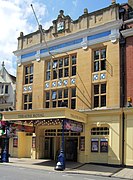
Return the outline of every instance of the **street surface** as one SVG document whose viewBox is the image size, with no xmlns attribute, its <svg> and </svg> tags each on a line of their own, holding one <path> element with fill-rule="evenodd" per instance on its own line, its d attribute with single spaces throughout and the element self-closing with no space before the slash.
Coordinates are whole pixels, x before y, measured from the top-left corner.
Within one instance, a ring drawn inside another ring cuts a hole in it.
<svg viewBox="0 0 133 180">
<path fill-rule="evenodd" d="M 66 180 L 100 180 L 120 180 L 120 178 L 104 177 L 100 176 L 88 175 L 79 174 L 75 174 L 59 171 L 47 171 L 35 169 L 26 168 L 22 167 L 18 167 L 5 165 L 0 164 L 0 180 L 63 180 L 61 179 Z"/>
</svg>

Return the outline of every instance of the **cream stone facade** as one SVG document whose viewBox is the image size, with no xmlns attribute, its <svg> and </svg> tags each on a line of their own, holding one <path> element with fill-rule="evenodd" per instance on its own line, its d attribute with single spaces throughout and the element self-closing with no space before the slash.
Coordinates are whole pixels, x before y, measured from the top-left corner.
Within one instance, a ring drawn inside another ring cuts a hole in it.
<svg viewBox="0 0 133 180">
<path fill-rule="evenodd" d="M 84 14 L 74 21 L 61 10 L 56 20 L 53 21 L 53 25 L 48 30 L 44 30 L 41 25 L 37 31 L 27 35 L 21 33 L 18 39 L 18 48 L 14 53 L 17 57 L 17 61 L 18 65 L 17 70 L 16 108 L 16 111 L 10 112 L 3 112 L 3 121 L 9 121 L 18 125 L 12 138 L 10 138 L 10 155 L 17 157 L 46 158 L 56 159 L 62 143 L 62 123 L 65 122 L 65 133 L 64 131 L 65 140 L 64 147 L 66 160 L 76 161 L 84 163 L 100 163 L 121 165 L 132 165 L 132 150 L 133 144 L 129 142 L 129 138 L 132 133 L 132 109 L 125 109 L 120 107 L 120 51 L 119 39 L 120 35 L 119 31 L 123 22 L 119 18 L 119 4 L 114 3 L 108 7 L 89 14 L 86 8 Z M 26 130 L 27 126 L 32 129 Z M 65 107 L 61 107 L 63 102 Z"/>
</svg>

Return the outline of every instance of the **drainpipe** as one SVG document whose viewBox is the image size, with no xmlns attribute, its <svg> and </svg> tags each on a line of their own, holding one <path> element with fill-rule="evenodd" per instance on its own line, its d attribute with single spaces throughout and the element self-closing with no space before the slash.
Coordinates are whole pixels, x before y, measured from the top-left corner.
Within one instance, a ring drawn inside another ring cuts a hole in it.
<svg viewBox="0 0 133 180">
<path fill-rule="evenodd" d="M 121 33 L 120 38 L 120 42 L 119 40 L 120 44 L 120 106 L 122 109 L 122 121 L 121 119 L 122 123 L 121 121 L 122 125 L 122 149 L 121 153 L 122 151 L 122 167 L 126 166 L 125 165 L 125 115 L 123 111 L 123 107 L 125 106 L 126 98 L 125 100 L 126 90 L 126 79 L 125 75 L 126 77 L 125 71 L 126 61 L 125 57 L 126 49 L 125 43 L 126 44 L 125 38 L 124 38 Z"/>
<path fill-rule="evenodd" d="M 125 115 L 124 112 L 122 112 L 122 167 L 124 167 L 125 166 L 125 156 L 124 155 L 125 154 Z M 123 110 L 122 110 L 123 111 Z"/>
</svg>

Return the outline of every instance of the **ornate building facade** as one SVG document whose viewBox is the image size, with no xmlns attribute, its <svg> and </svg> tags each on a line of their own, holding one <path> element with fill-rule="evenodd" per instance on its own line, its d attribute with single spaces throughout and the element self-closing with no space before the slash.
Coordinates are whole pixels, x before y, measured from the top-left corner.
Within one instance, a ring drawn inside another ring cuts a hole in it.
<svg viewBox="0 0 133 180">
<path fill-rule="evenodd" d="M 15 135 L 10 141 L 10 151 L 13 156 L 21 157 L 42 158 L 49 158 L 56 159 L 57 153 L 60 148 L 62 139 L 62 122 L 64 122 L 65 133 L 64 131 L 65 140 L 64 147 L 66 160 L 69 160 L 88 163 L 91 162 L 97 163 L 118 164 L 123 164 L 132 165 L 132 158 L 127 162 L 127 155 L 130 151 L 125 143 L 125 130 L 126 128 L 125 119 L 129 117 L 132 112 L 132 108 L 128 109 L 121 107 L 121 57 L 120 53 L 121 47 L 119 41 L 121 37 L 120 29 L 123 25 L 123 20 L 120 16 L 119 10 L 121 6 L 113 1 L 111 5 L 103 9 L 90 13 L 85 9 L 83 14 L 77 20 L 73 21 L 70 16 L 65 16 L 62 9 L 57 18 L 53 21 L 53 25 L 48 30 L 44 30 L 40 24 L 38 31 L 25 35 L 21 32 L 18 41 L 18 48 L 14 53 L 17 57 L 17 61 L 18 65 L 17 70 L 16 108 L 16 111 L 3 113 L 3 120 L 9 120 L 13 122 L 18 122 L 24 129 L 16 127 L 17 130 Z M 26 129 L 27 125 L 32 128 L 31 133 Z M 125 156 L 125 149 L 127 153 Z"/>
</svg>

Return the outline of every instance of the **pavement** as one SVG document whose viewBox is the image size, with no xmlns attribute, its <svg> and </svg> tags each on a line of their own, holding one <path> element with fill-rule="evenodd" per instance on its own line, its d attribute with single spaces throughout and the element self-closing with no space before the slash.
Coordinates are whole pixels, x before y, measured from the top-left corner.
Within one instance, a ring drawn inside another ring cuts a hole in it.
<svg viewBox="0 0 133 180">
<path fill-rule="evenodd" d="M 64 171 L 60 171 L 63 172 L 71 173 L 84 174 L 101 176 L 110 177 L 117 177 L 123 179 L 133 179 L 133 167 L 126 168 L 126 167 L 124 168 L 117 166 L 102 165 L 86 163 L 84 164 L 77 162 L 66 161 L 66 167 Z M 55 161 L 42 159 L 38 159 L 22 158 L 16 158 L 10 157 L 8 163 L 0 163 L 0 167 L 1 165 L 16 166 L 26 168 L 30 168 L 44 170 L 52 171 L 56 171 L 55 168 L 56 164 Z"/>
</svg>

